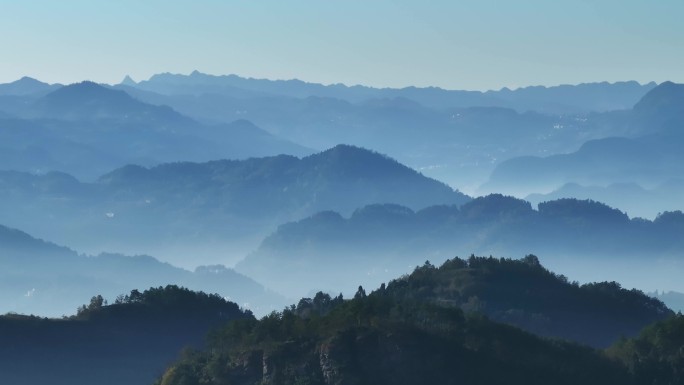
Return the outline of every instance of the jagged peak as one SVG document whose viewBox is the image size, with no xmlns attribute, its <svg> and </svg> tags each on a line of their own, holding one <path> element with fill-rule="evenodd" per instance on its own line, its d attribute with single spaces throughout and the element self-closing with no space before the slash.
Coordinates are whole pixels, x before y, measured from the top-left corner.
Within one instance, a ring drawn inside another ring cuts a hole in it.
<svg viewBox="0 0 684 385">
<path fill-rule="evenodd" d="M 131 86 L 135 86 L 138 84 L 128 75 L 126 75 L 122 81 L 121 80 L 120 85 Z"/>
</svg>

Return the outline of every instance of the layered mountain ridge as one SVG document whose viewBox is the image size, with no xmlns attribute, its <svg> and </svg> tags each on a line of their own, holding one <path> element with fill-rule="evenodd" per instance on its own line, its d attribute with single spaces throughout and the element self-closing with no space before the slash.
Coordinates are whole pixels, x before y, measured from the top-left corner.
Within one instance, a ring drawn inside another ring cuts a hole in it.
<svg viewBox="0 0 684 385">
<path fill-rule="evenodd" d="M 223 266 L 202 266 L 192 271 L 181 269 L 148 256 L 127 256 L 110 253 L 105 253 L 94 256 L 81 255 L 70 249 L 37 239 L 24 232 L 0 225 L 0 306 L 2 311 L 26 314 L 36 314 L 55 317 L 71 313 L 81 304 L 87 300 L 85 293 L 97 293 L 113 301 L 117 295 L 139 288 L 173 284 L 224 295 L 259 314 L 264 314 L 281 307 L 287 302 L 285 298 L 271 291 L 249 278 Z"/>
</svg>

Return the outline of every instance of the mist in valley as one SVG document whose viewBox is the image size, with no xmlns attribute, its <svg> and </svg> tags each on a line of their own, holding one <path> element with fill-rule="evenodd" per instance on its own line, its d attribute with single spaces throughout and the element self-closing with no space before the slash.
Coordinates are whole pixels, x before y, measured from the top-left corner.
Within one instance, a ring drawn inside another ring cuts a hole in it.
<svg viewBox="0 0 684 385">
<path fill-rule="evenodd" d="M 296 6 L 279 2 L 190 5 L 124 2 L 118 5 L 0 5 L 0 34 L 13 37 L 0 68 L 0 383 L 85 385 L 362 384 L 684 384 L 684 282 L 684 87 L 681 76 L 681 4 L 622 5 L 620 12 L 604 4 L 446 4 L 427 7 L 409 2 Z M 72 26 L 76 35 L 56 25 L 56 20 Z"/>
</svg>

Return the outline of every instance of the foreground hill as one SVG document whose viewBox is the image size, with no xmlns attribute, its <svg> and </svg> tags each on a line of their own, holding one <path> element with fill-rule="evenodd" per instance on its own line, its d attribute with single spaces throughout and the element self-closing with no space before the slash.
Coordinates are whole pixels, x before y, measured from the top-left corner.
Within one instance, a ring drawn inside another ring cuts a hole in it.
<svg viewBox="0 0 684 385">
<path fill-rule="evenodd" d="M 41 176 L 12 172 L 0 172 L 0 210 L 6 225 L 23 229 L 42 238 L 55 239 L 94 254 L 108 249 L 131 254 L 149 254 L 162 257 L 179 265 L 193 267 L 200 264 L 227 263 L 251 250 L 279 224 L 308 216 L 318 211 L 331 209 L 346 213 L 366 204 L 392 202 L 417 209 L 436 204 L 461 204 L 470 199 L 444 184 L 429 178 L 383 155 L 356 147 L 340 145 L 326 151 L 302 158 L 284 155 L 243 160 L 225 160 L 202 163 L 170 163 L 154 167 L 126 166 L 102 176 L 95 183 L 83 183 L 66 174 L 50 173 Z"/>
<path fill-rule="evenodd" d="M 664 213 L 654 220 L 630 219 L 626 214 L 598 202 L 567 199 L 543 202 L 536 211 L 527 201 L 495 194 L 477 198 L 461 206 L 435 206 L 416 211 L 397 205 L 370 205 L 357 210 L 347 218 L 330 211 L 322 212 L 305 219 L 280 226 L 276 232 L 264 240 L 258 249 L 235 266 L 237 270 L 292 296 L 306 294 L 303 282 L 312 282 L 325 290 L 350 292 L 355 288 L 354 283 L 375 286 L 405 272 L 429 259 L 433 261 L 443 261 L 455 254 L 466 255 L 473 253 L 514 257 L 532 253 L 544 256 L 546 263 L 585 282 L 615 279 L 630 287 L 637 287 L 647 290 L 684 290 L 678 277 L 684 245 L 681 235 L 684 228 L 684 214 L 678 211 Z"/>
<path fill-rule="evenodd" d="M 561 338 L 597 347 L 607 347 L 622 337 L 633 336 L 646 326 L 674 314 L 663 303 L 636 290 L 623 289 L 615 282 L 592 283 L 583 285 L 568 282 L 566 277 L 552 273 L 543 267 L 535 256 L 530 255 L 520 260 L 472 257 L 467 260 L 456 258 L 449 260 L 438 268 L 428 263 L 416 269 L 407 277 L 393 281 L 386 289 L 386 294 L 399 299 L 409 299 L 459 307 L 466 310 L 485 314 L 492 320 L 513 325 L 541 336 Z"/>
<path fill-rule="evenodd" d="M 638 384 L 650 385 L 663 384 L 679 385 L 684 383 L 684 355 L 682 351 L 684 344 L 684 316 L 680 314 L 645 328 L 636 339 L 623 339 L 609 349 L 608 354 L 624 363 L 629 369 Z"/>
<path fill-rule="evenodd" d="M 405 278 L 395 280 L 387 288 L 387 294 L 398 298 L 432 302 L 442 305 L 453 306 L 486 314 L 490 319 L 516 326 L 542 336 L 562 338 L 598 347 L 606 347 L 622 336 L 632 336 L 648 324 L 674 314 L 663 303 L 636 290 L 625 290 L 616 282 L 593 283 L 581 285 L 576 282 L 569 282 L 565 276 L 556 275 L 543 268 L 536 257 L 530 255 L 521 261 L 489 258 L 450 259 L 437 269 L 427 261 Z M 287 260 L 269 261 L 274 277 L 268 281 L 272 286 L 282 290 L 283 281 L 305 292 L 296 282 L 307 282 L 310 291 L 311 285 L 320 285 L 333 292 L 355 284 L 380 284 L 367 276 L 360 266 L 362 258 L 369 254 L 349 252 L 347 260 L 341 257 L 342 264 L 330 258 L 329 254 L 321 253 L 319 258 L 308 263 Z M 344 273 L 354 268 L 358 269 L 356 276 Z M 344 264 L 351 266 L 345 270 Z M 329 245 L 331 251 L 335 245 Z"/>
<path fill-rule="evenodd" d="M 675 291 L 662 291 L 658 292 L 648 293 L 655 298 L 658 299 L 668 305 L 672 309 L 678 312 L 684 312 L 684 293 Z"/>
<path fill-rule="evenodd" d="M 8 314 L 0 317 L 0 372 L 4 381 L 17 385 L 53 384 L 149 384 L 156 375 L 159 385 L 214 384 L 407 384 L 429 383 L 452 384 L 676 384 L 678 339 L 681 334 L 679 318 L 672 318 L 649 328 L 636 340 L 622 340 L 609 350 L 610 358 L 602 352 L 568 342 L 543 338 L 490 320 L 483 315 L 545 334 L 547 330 L 564 331 L 572 337 L 579 332 L 594 342 L 606 343 L 608 337 L 672 315 L 661 303 L 635 291 L 623 290 L 613 284 L 574 285 L 544 269 L 532 255 L 518 261 L 489 258 L 452 259 L 439 268 L 427 264 L 367 295 L 361 286 L 350 301 L 319 292 L 312 298 L 305 298 L 281 312 L 274 312 L 259 320 L 216 295 L 207 295 L 172 286 L 122 295 L 110 306 L 98 295 L 79 308 L 77 315 L 59 320 Z M 647 374 L 658 372 L 657 383 Z M 664 344 L 661 335 L 676 345 Z M 185 346 L 179 360 L 171 362 Z"/>
<path fill-rule="evenodd" d="M 201 347 L 204 335 L 212 328 L 237 319 L 253 319 L 252 314 L 240 310 L 236 304 L 226 301 L 219 296 L 193 292 L 173 286 L 140 292 L 135 290 L 112 305 L 105 305 L 100 297 L 96 297 L 75 316 L 63 319 L 49 319 L 9 314 L 0 317 L 0 375 L 3 383 L 17 385 L 53 384 L 58 385 L 93 384 L 110 385 L 147 385 L 186 347 Z"/>
<path fill-rule="evenodd" d="M 203 384 L 373 384 L 377 385 L 430 384 L 634 384 L 627 369 L 594 350 L 571 343 L 542 339 L 512 327 L 499 324 L 480 316 L 466 315 L 458 308 L 396 294 L 407 285 L 403 280 L 381 288 L 367 296 L 361 287 L 354 298 L 348 301 L 321 293 L 279 313 L 274 313 L 258 321 L 252 320 L 235 322 L 209 335 L 208 349 L 188 354 L 170 367 L 156 384 L 162 385 Z M 411 286 L 410 291 L 415 295 L 420 295 L 420 288 Z"/>
<path fill-rule="evenodd" d="M 23 232 L 0 226 L 0 312 L 14 312 L 26 314 L 39 314 L 45 316 L 59 316 L 71 313 L 93 293 L 98 293 L 111 300 L 117 295 L 135 288 L 174 284 L 208 292 L 219 293 L 260 314 L 265 314 L 273 309 L 282 307 L 286 302 L 284 298 L 270 291 L 251 279 L 223 266 L 203 266 L 192 271 L 181 269 L 147 256 L 130 257 L 117 254 L 101 254 L 97 256 L 80 255 L 70 249 L 34 238 Z"/>
</svg>

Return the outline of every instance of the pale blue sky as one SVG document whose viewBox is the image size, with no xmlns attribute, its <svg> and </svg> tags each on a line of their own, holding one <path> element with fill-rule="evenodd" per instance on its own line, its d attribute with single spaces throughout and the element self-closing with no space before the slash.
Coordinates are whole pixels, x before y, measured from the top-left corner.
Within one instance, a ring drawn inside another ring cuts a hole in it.
<svg viewBox="0 0 684 385">
<path fill-rule="evenodd" d="M 120 81 L 127 73 L 138 81 L 160 72 L 188 73 L 196 69 L 203 72 L 277 79 L 297 78 L 315 82 L 399 87 L 408 85 L 433 86 L 455 89 L 498 89 L 502 87 L 624 80 L 684 82 L 684 1 L 680 0 L 466 0 L 201 0 L 187 1 L 159 0 L 0 0 L 0 82 L 14 81 L 25 74 L 45 81 L 68 83 L 86 79 L 110 83 Z"/>
</svg>

